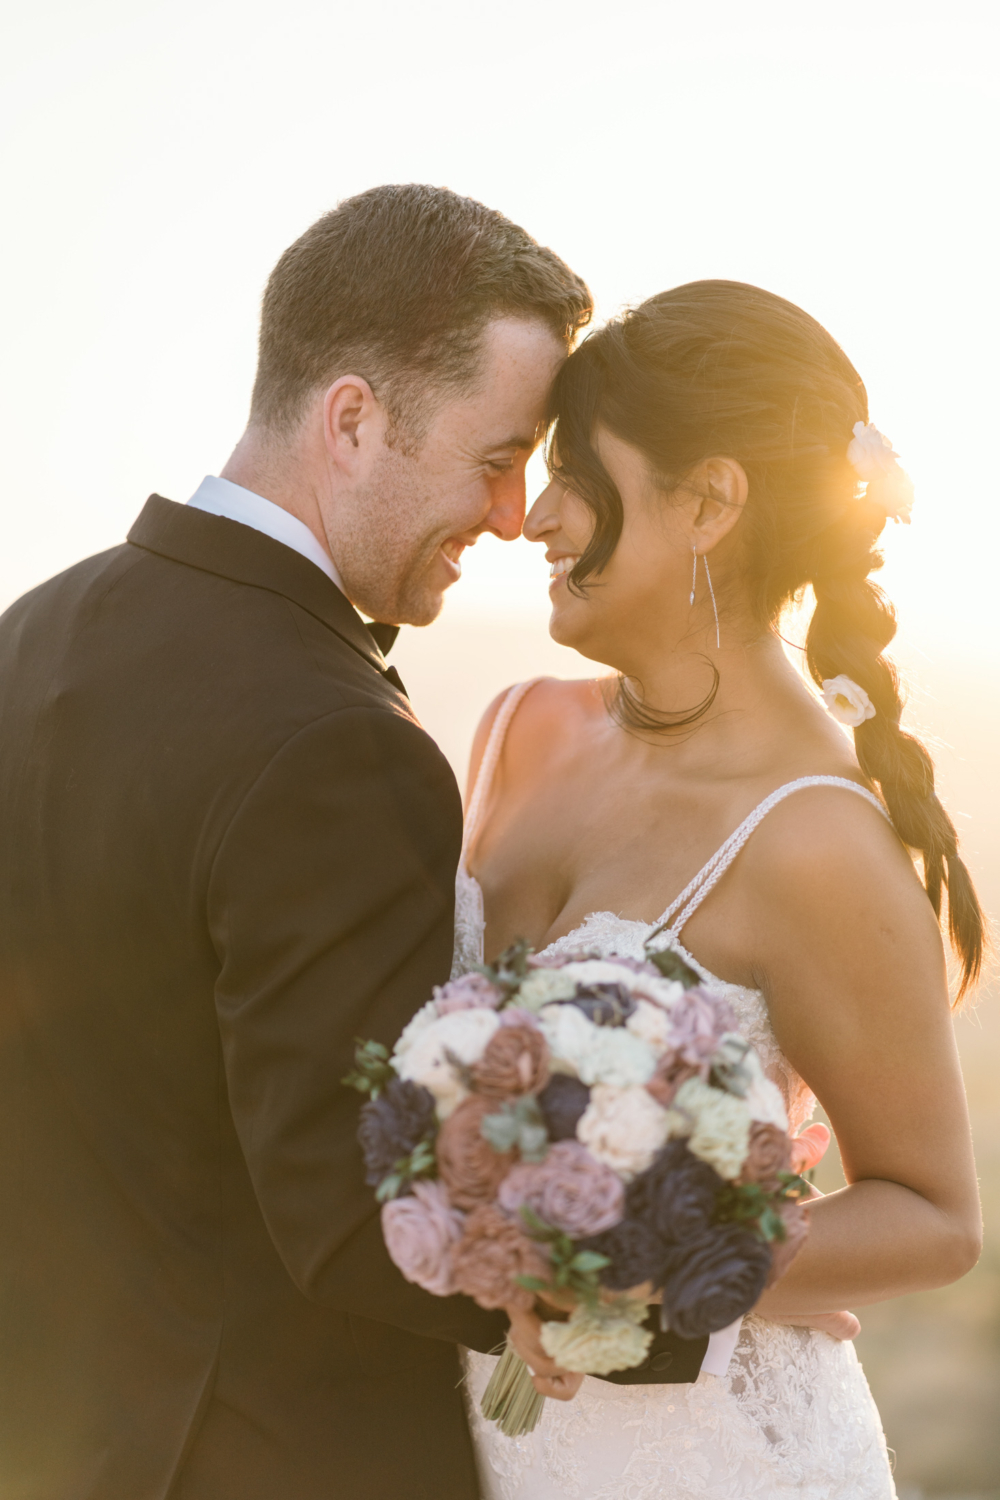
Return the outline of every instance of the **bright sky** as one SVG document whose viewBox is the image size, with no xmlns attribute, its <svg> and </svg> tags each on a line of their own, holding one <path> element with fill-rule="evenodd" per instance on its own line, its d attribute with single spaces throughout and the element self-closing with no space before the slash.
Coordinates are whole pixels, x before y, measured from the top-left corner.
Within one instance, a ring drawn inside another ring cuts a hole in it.
<svg viewBox="0 0 1000 1500">
<path fill-rule="evenodd" d="M 118 542 L 150 490 L 185 500 L 206 472 L 217 472 L 242 429 L 251 385 L 259 294 L 277 256 L 314 218 L 341 198 L 383 180 L 443 183 L 495 205 L 553 247 L 590 281 L 602 315 L 684 280 L 718 275 L 758 283 L 801 303 L 840 339 L 868 384 L 874 420 L 893 440 L 918 485 L 915 526 L 892 531 L 888 580 L 910 635 L 1000 656 L 995 623 L 998 494 L 996 21 L 994 7 L 920 0 L 840 0 L 840 4 L 733 0 L 508 0 L 504 3 L 309 0 L 35 0 L 6 22 L 0 53 L 6 311 L 0 369 L 4 544 L 0 552 L 0 604 L 81 556 Z M 540 607 L 545 571 L 528 544 L 480 543 L 449 608 Z"/>
</svg>

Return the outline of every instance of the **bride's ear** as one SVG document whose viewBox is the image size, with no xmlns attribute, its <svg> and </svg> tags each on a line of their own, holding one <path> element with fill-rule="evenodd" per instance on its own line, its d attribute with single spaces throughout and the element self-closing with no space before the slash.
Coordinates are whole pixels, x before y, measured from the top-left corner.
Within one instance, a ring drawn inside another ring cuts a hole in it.
<svg viewBox="0 0 1000 1500">
<path fill-rule="evenodd" d="M 699 553 L 707 553 L 732 531 L 742 515 L 748 497 L 749 485 L 745 470 L 738 461 L 725 457 L 713 457 L 703 461 L 689 478 L 687 486 L 692 497 L 692 540 Z"/>
</svg>

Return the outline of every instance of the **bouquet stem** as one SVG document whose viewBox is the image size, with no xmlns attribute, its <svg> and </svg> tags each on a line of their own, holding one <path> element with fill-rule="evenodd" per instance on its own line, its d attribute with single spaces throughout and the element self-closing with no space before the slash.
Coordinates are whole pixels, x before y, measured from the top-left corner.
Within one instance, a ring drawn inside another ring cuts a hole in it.
<svg viewBox="0 0 1000 1500">
<path fill-rule="evenodd" d="M 528 1434 L 533 1431 L 541 1417 L 545 1399 L 534 1387 L 529 1368 L 516 1352 L 508 1338 L 506 1347 L 485 1389 L 481 1404 L 482 1413 L 487 1420 L 495 1421 L 503 1434 L 510 1437 Z"/>
</svg>

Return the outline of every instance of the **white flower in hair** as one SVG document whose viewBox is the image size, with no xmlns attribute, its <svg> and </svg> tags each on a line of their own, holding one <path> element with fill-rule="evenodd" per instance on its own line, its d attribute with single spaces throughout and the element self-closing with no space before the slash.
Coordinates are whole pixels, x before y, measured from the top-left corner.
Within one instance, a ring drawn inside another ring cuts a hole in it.
<svg viewBox="0 0 1000 1500">
<path fill-rule="evenodd" d="M 827 708 L 834 718 L 846 725 L 855 728 L 875 716 L 876 710 L 869 697 L 861 687 L 846 675 L 841 674 L 832 679 L 824 680 L 822 684 L 823 697 Z"/>
<path fill-rule="evenodd" d="M 852 440 L 847 449 L 847 457 L 859 478 L 867 484 L 866 498 L 885 512 L 886 517 L 910 524 L 914 493 L 912 481 L 899 464 L 899 455 L 895 453 L 889 440 L 873 424 L 860 422 L 854 423 Z"/>
</svg>

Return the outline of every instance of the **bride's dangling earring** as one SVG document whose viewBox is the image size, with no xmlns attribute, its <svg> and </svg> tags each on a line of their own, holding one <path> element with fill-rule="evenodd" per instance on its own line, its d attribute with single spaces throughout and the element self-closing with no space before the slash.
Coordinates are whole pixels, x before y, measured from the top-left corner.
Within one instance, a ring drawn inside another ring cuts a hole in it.
<svg viewBox="0 0 1000 1500">
<path fill-rule="evenodd" d="M 720 632 L 719 619 L 715 596 L 708 564 L 707 553 L 703 558 L 708 585 L 711 598 L 716 630 L 716 639 L 717 649 L 720 649 Z"/>
<path fill-rule="evenodd" d="M 721 647 L 720 634 L 720 626 L 716 600 L 707 558 L 706 554 L 703 558 L 707 581 L 712 604 L 716 630 L 716 640 L 717 650 Z M 692 548 L 693 559 L 692 582 L 689 598 L 689 605 L 694 606 L 696 595 L 696 582 L 698 559 L 698 554 L 694 544 Z"/>
</svg>

